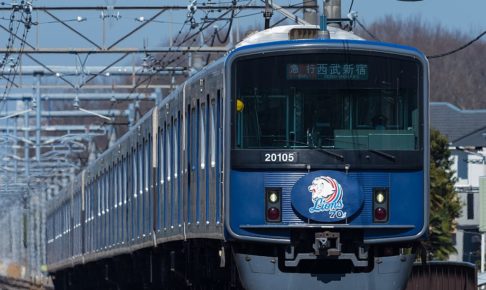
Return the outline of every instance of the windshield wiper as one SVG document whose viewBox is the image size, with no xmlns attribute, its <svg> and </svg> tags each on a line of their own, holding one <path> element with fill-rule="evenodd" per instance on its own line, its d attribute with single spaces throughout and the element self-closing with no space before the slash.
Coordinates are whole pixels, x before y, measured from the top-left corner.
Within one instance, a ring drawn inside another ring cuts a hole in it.
<svg viewBox="0 0 486 290">
<path fill-rule="evenodd" d="M 382 156 L 391 160 L 394 161 L 396 160 L 396 157 L 395 156 L 382 151 L 377 150 L 373 149 L 369 149 L 369 151 L 378 155 Z"/>
<path fill-rule="evenodd" d="M 320 148 L 315 147 L 314 149 L 315 149 L 319 152 L 323 153 L 336 157 L 336 158 L 344 161 L 344 156 L 340 154 L 332 152 L 332 151 L 326 149 Z"/>
<path fill-rule="evenodd" d="M 307 146 L 307 149 L 313 149 L 321 153 L 327 154 L 332 156 L 338 159 L 343 160 L 344 160 L 344 156 L 340 154 L 332 152 L 332 151 L 326 149 L 313 146 L 304 142 L 293 140 L 283 140 L 275 139 L 274 142 L 287 142 L 296 144 L 303 145 Z"/>
<path fill-rule="evenodd" d="M 303 145 L 308 147 L 306 148 L 313 148 L 308 143 L 294 140 L 277 139 L 274 139 L 271 141 L 276 142 L 280 142 L 293 143 L 295 145 Z"/>
</svg>

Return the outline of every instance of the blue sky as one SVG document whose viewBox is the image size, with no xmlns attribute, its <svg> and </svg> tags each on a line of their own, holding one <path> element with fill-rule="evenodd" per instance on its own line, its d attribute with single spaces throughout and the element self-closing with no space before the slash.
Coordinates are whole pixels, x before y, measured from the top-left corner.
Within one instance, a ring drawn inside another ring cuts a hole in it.
<svg viewBox="0 0 486 290">
<path fill-rule="evenodd" d="M 358 12 L 358 19 L 367 25 L 387 15 L 393 15 L 405 18 L 419 16 L 425 21 L 431 24 L 440 24 L 453 31 L 458 30 L 471 37 L 475 36 L 486 29 L 486 0 L 428 0 L 413 2 L 408 2 L 393 0 L 354 0 L 353 10 Z M 39 6 L 97 6 L 118 5 L 122 6 L 145 5 L 155 6 L 160 5 L 187 5 L 190 0 L 76 0 L 33 0 L 34 7 Z M 62 26 L 54 23 L 40 25 L 31 32 L 29 38 L 32 42 L 38 42 L 44 47 L 61 47 L 66 44 L 72 47 L 83 45 L 90 46 L 87 42 L 68 34 Z M 77 11 L 53 12 L 56 16 L 64 20 L 71 19 L 81 16 L 87 17 L 87 21 L 81 23 L 73 22 L 68 23 L 100 44 L 103 40 L 103 30 L 99 12 Z M 122 18 L 118 21 L 105 22 L 105 41 L 107 45 L 124 35 L 128 31 L 141 23 L 134 21 L 135 17 L 144 16 L 147 20 L 155 11 L 121 11 L 120 14 Z M 151 46 L 156 44 L 166 37 L 170 29 L 175 33 L 179 30 L 179 24 L 168 25 L 159 23 L 153 23 L 145 27 L 141 32 L 128 39 L 124 44 L 132 46 L 145 41 Z M 178 12 L 165 12 L 156 20 L 163 21 L 183 22 L 188 11 L 180 11 Z M 246 23 L 263 23 L 263 17 L 256 15 L 240 21 L 243 30 Z M 197 0 L 199 7 L 204 3 L 228 4 L 229 0 Z M 343 17 L 347 14 L 352 0 L 342 0 L 342 7 Z M 38 22 L 51 21 L 53 19 L 41 13 L 34 13 L 34 21 L 39 14 Z M 302 3 L 302 0 L 273 0 L 281 5 Z M 240 15 L 254 13 L 260 11 L 244 11 Z M 253 0 L 253 4 L 263 4 L 262 0 Z M 9 13 L 4 12 L 2 17 L 8 18 Z M 238 0 L 243 5 L 249 1 Z M 196 17 L 205 15 L 199 11 Z M 62 33 L 66 33 L 66 37 L 60 37 Z M 273 17 L 274 21 L 279 18 Z M 7 23 L 4 19 L 2 23 Z M 319 0 L 319 4 L 323 3 Z"/>
<path fill-rule="evenodd" d="M 475 36 L 486 29 L 486 0 L 427 0 L 415 2 L 409 2 L 393 0 L 354 0 L 353 10 L 358 11 L 360 19 L 365 23 L 370 24 L 385 15 L 393 15 L 406 18 L 418 15 L 424 20 L 432 24 L 439 24 L 450 30 L 454 31 L 458 30 L 467 35 Z M 342 0 L 343 14 L 348 11 L 350 4 L 352 0 Z"/>
<path fill-rule="evenodd" d="M 358 19 L 367 26 L 387 15 L 393 15 L 404 18 L 420 16 L 422 20 L 433 25 L 439 24 L 452 31 L 459 31 L 472 39 L 486 29 L 486 0 L 427 0 L 416 2 L 406 2 L 394 0 L 354 0 L 353 10 L 358 12 Z M 53 19 L 41 12 L 35 12 L 35 6 L 97 6 L 118 5 L 122 6 L 145 5 L 153 6 L 164 5 L 187 5 L 190 0 L 110 0 L 34 0 L 34 20 L 42 24 L 33 27 L 28 36 L 28 41 L 41 47 L 92 47 L 89 43 L 71 32 L 58 23 L 52 23 Z M 108 46 L 139 25 L 135 18 L 142 16 L 148 19 L 158 11 L 125 11 L 120 11 L 121 20 L 102 20 L 99 11 L 57 11 L 51 12 L 59 18 L 65 20 L 74 19 L 78 16 L 86 17 L 87 21 L 80 22 L 72 21 L 67 23 L 100 45 Z M 178 34 L 182 22 L 186 19 L 187 11 L 171 12 L 167 11 L 158 17 L 157 21 L 148 25 L 119 44 L 119 47 L 143 47 L 144 43 L 148 47 L 154 47 L 169 38 L 169 34 Z M 239 15 L 256 14 L 257 15 L 240 19 L 234 26 L 239 24 L 242 30 L 250 24 L 258 24 L 263 27 L 263 18 L 258 11 L 244 11 Z M 88 65 L 101 65 L 110 63 L 114 58 L 103 56 L 89 56 Z M 58 65 L 75 65 L 75 59 L 72 55 L 56 56 L 54 63 Z M 228 4 L 229 0 L 197 0 L 198 6 L 203 3 Z M 301 4 L 303 0 L 273 0 L 280 5 L 294 4 Z M 346 15 L 352 0 L 342 0 L 343 17 Z M 195 17 L 199 22 L 205 14 L 199 10 Z M 0 41 L 8 38 L 7 34 L 0 30 Z M 124 64 L 134 63 L 136 59 L 128 58 Z M 8 19 L 10 13 L 5 11 L 1 17 Z M 253 4 L 263 4 L 262 0 L 253 0 Z M 276 12 L 272 21 L 277 21 L 279 16 Z M 177 23 L 171 25 L 160 23 L 170 21 Z M 208 16 L 215 17 L 220 14 L 216 12 Z M 3 25 L 7 24 L 8 20 L 0 20 Z M 242 5 L 249 1 L 239 0 Z M 205 32 L 211 34 L 213 30 Z M 25 64 L 30 60 L 26 59 Z"/>
</svg>

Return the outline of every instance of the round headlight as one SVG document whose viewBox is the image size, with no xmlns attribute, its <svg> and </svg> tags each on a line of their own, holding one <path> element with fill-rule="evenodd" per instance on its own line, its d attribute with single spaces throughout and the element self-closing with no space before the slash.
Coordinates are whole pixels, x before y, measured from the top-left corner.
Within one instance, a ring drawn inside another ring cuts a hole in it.
<svg viewBox="0 0 486 290">
<path fill-rule="evenodd" d="M 383 203 L 385 200 L 385 196 L 382 192 L 378 192 L 376 195 L 376 202 L 379 203 Z"/>
<path fill-rule="evenodd" d="M 269 201 L 272 203 L 276 203 L 278 200 L 278 194 L 274 192 L 271 192 L 269 195 Z"/>
</svg>

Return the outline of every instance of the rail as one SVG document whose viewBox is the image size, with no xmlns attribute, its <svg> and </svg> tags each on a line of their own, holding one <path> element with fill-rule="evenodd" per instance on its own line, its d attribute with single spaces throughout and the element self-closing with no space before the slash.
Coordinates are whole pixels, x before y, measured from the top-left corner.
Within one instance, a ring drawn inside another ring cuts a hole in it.
<svg viewBox="0 0 486 290">
<path fill-rule="evenodd" d="M 407 284 L 406 290 L 477 290 L 477 270 L 474 264 L 462 262 L 429 262 L 425 265 L 419 264 L 415 264 L 413 268 Z"/>
</svg>

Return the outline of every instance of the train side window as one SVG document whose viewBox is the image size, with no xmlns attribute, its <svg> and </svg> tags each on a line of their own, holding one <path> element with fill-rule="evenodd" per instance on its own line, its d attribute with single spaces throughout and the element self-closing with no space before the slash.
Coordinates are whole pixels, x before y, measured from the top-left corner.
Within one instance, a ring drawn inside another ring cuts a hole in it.
<svg viewBox="0 0 486 290">
<path fill-rule="evenodd" d="M 117 195 L 117 199 L 115 202 L 115 206 L 118 207 L 121 205 L 122 193 L 122 179 L 121 175 L 122 159 L 119 159 L 116 165 L 116 169 L 115 173 L 116 179 Z"/>
<path fill-rule="evenodd" d="M 158 164 L 159 172 L 159 183 L 163 186 L 165 177 L 164 179 L 165 174 L 164 167 L 164 158 L 165 154 L 164 149 L 164 134 L 165 132 L 163 128 L 161 128 L 159 132 L 159 137 L 158 135 L 159 141 L 159 160 Z M 162 192 L 162 187 L 159 192 L 160 195 Z"/>
<path fill-rule="evenodd" d="M 94 182 L 92 179 L 90 186 L 90 191 L 89 195 L 90 197 L 90 213 L 89 218 L 92 220 L 94 218 L 95 200 L 95 187 Z"/>
<path fill-rule="evenodd" d="M 138 198 L 137 200 L 138 194 L 138 190 L 137 192 L 138 184 L 138 177 L 137 179 L 138 174 L 137 161 L 138 149 L 135 144 L 135 148 L 133 149 L 132 160 L 132 176 L 131 174 L 132 180 L 132 194 L 133 196 L 131 206 L 131 240 L 135 239 L 136 235 L 136 226 L 137 216 L 138 208 L 137 210 Z"/>
<path fill-rule="evenodd" d="M 164 216 L 166 217 L 165 226 L 172 225 L 172 212 L 169 210 L 172 209 L 173 201 L 172 197 L 171 192 L 172 184 L 171 180 L 172 172 L 172 159 L 173 157 L 171 153 L 172 148 L 171 144 L 172 138 L 172 121 L 167 122 L 166 133 L 166 176 L 167 184 L 165 193 L 165 209 L 166 211 Z"/>
<path fill-rule="evenodd" d="M 174 171 L 174 178 L 177 179 L 178 175 L 178 166 L 179 158 L 178 160 L 179 155 L 179 151 L 178 153 L 180 147 L 178 141 L 178 132 L 177 134 L 178 128 L 178 119 L 175 119 L 173 122 L 173 159 L 174 167 L 173 165 Z"/>
<path fill-rule="evenodd" d="M 144 186 L 143 182 L 144 178 L 143 177 L 144 173 L 143 168 L 143 148 L 142 144 L 139 144 L 138 147 L 137 161 L 138 169 L 138 183 L 139 187 L 138 188 L 140 196 L 142 193 L 143 195 L 143 186 Z"/>
<path fill-rule="evenodd" d="M 186 176 L 184 182 L 187 187 L 187 191 L 186 196 L 187 201 L 185 204 L 185 213 L 186 211 L 185 220 L 190 223 L 191 217 L 190 203 L 191 197 L 191 178 L 190 174 L 191 158 L 192 143 L 191 136 L 191 117 L 192 119 L 191 108 L 189 104 L 186 109 L 185 128 L 185 140 L 186 160 L 184 165 L 184 169 Z"/>
<path fill-rule="evenodd" d="M 177 161 L 176 144 L 176 121 L 172 116 L 171 123 L 171 133 L 170 131 L 171 139 L 170 147 L 171 153 L 171 161 L 170 165 L 173 178 L 171 185 L 170 196 L 171 196 L 170 201 L 170 222 L 171 228 L 174 224 L 174 219 L 175 197 L 175 188 L 177 181 L 177 170 L 176 165 Z"/>
<path fill-rule="evenodd" d="M 89 183 L 87 183 L 86 187 L 84 203 L 85 205 L 85 218 L 83 222 L 84 223 L 86 224 L 89 220 L 90 212 L 90 206 L 89 208 L 90 202 L 90 194 L 91 184 Z"/>
<path fill-rule="evenodd" d="M 169 183 L 171 179 L 171 158 L 170 154 L 171 148 L 170 137 L 170 133 L 171 127 L 170 129 L 170 125 L 168 122 L 166 129 L 166 135 L 165 139 L 166 143 L 166 178 Z"/>
<path fill-rule="evenodd" d="M 119 195 L 120 191 L 119 182 L 118 171 L 119 163 L 117 162 L 113 167 L 112 177 L 113 179 L 112 183 L 114 187 L 113 207 L 114 208 L 116 209 L 118 206 Z"/>
<path fill-rule="evenodd" d="M 124 161 L 124 157 L 121 157 L 120 162 L 119 160 L 118 173 L 117 171 L 118 176 L 119 186 L 119 190 L 120 194 L 119 195 L 118 206 L 122 206 L 123 202 L 124 192 L 124 184 L 123 173 Z"/>
<path fill-rule="evenodd" d="M 211 145 L 210 152 L 210 166 L 214 168 L 216 164 L 216 142 L 215 121 L 215 101 L 213 100 L 211 101 L 210 110 L 210 141 Z"/>
<path fill-rule="evenodd" d="M 158 216 L 157 220 L 158 224 L 158 229 L 161 229 L 162 225 L 162 218 L 164 213 L 163 211 L 164 207 L 163 206 L 163 202 L 165 201 L 163 197 L 164 189 L 164 184 L 165 180 L 164 176 L 165 172 L 164 167 L 165 156 L 164 147 L 164 136 L 165 132 L 164 130 L 165 126 L 161 126 L 161 130 L 160 128 L 158 139 L 159 137 L 159 162 L 158 166 L 159 172 L 159 179 L 158 183 L 161 185 L 159 185 L 158 196 Z"/>
<path fill-rule="evenodd" d="M 123 167 L 122 171 L 123 177 L 123 203 L 126 204 L 128 199 L 128 194 L 127 196 L 128 188 L 128 180 L 127 176 L 128 168 L 128 152 L 127 154 L 123 160 Z"/>
<path fill-rule="evenodd" d="M 102 214 L 105 214 L 106 210 L 106 174 L 107 173 L 103 172 L 101 178 L 101 185 L 102 203 Z"/>
<path fill-rule="evenodd" d="M 96 193 L 97 199 L 97 211 L 98 217 L 101 216 L 102 203 L 101 186 L 101 175 L 99 175 L 96 179 L 96 183 L 97 195 Z"/>
<path fill-rule="evenodd" d="M 201 169 L 205 169 L 206 157 L 206 116 L 205 112 L 206 104 L 202 103 L 200 107 L 199 117 L 199 121 L 200 129 L 199 127 L 200 141 L 200 165 Z"/>
<path fill-rule="evenodd" d="M 191 146 L 191 158 L 190 162 L 191 171 L 192 171 L 196 170 L 197 164 L 197 139 L 197 118 L 196 109 L 192 107 L 191 114 L 191 136 L 190 140 Z"/>
<path fill-rule="evenodd" d="M 100 217 L 103 214 L 104 210 L 104 203 L 103 186 L 103 175 L 104 174 L 100 173 L 99 180 L 99 190 L 100 208 Z"/>
<path fill-rule="evenodd" d="M 196 214 L 195 219 L 197 223 L 200 221 L 200 213 L 201 207 L 199 206 L 200 198 L 200 185 L 199 168 L 198 164 L 201 157 L 200 153 L 200 149 L 202 145 L 199 142 L 201 137 L 200 136 L 201 132 L 198 130 L 201 122 L 201 113 L 200 109 L 201 105 L 200 106 L 200 101 L 198 98 L 197 103 L 197 108 L 196 112 L 198 116 L 194 118 L 195 122 L 194 131 L 195 129 L 194 148 L 195 156 L 194 160 L 195 174 L 195 178 L 196 184 L 195 182 L 196 204 L 195 202 Z"/>
<path fill-rule="evenodd" d="M 112 207 L 113 203 L 113 184 L 112 186 L 113 178 L 113 174 L 112 176 L 113 168 L 111 167 L 109 167 L 106 172 L 106 189 L 105 187 L 106 193 L 106 204 L 107 208 L 106 209 L 107 213 L 109 212 Z"/>
<path fill-rule="evenodd" d="M 89 186 L 89 195 L 88 193 L 89 199 L 89 209 L 88 222 L 94 218 L 95 199 L 94 195 L 95 189 L 94 180 L 92 180 Z"/>
<path fill-rule="evenodd" d="M 152 215 L 152 208 L 153 200 L 152 202 L 153 195 L 151 195 L 151 191 L 149 191 L 150 186 L 152 169 L 151 156 L 151 147 L 152 143 L 151 141 L 152 139 L 150 133 L 146 141 L 145 150 L 145 189 L 147 194 L 146 195 L 145 199 L 147 211 L 147 213 L 145 217 L 146 218 L 145 231 L 146 233 L 150 233 L 150 223 Z"/>
<path fill-rule="evenodd" d="M 118 243 L 120 240 L 120 236 L 121 228 L 120 230 L 121 212 L 121 201 L 122 195 L 121 176 L 121 172 L 120 170 L 122 165 L 122 161 L 120 157 L 117 162 L 114 173 L 116 185 L 115 184 L 116 190 L 116 198 L 114 206 L 116 210 L 115 213 L 114 223 L 115 225 L 115 230 L 114 228 L 115 234 L 114 243 Z"/>
<path fill-rule="evenodd" d="M 111 202 L 111 198 L 112 194 L 110 194 L 110 192 L 113 188 L 111 186 L 111 168 L 108 168 L 105 172 L 105 197 L 106 201 L 105 202 L 105 213 L 108 214 L 110 210 Z"/>
<path fill-rule="evenodd" d="M 142 144 L 138 144 L 137 164 L 138 170 L 138 185 L 139 197 L 137 201 L 138 205 L 138 237 L 142 236 L 143 230 L 143 223 L 144 209 L 143 204 L 144 199 L 143 192 L 143 185 L 144 187 L 143 180 L 144 171 L 143 168 L 143 152 L 144 154 L 143 142 Z"/>
<path fill-rule="evenodd" d="M 163 184 L 161 195 L 163 198 L 162 204 L 161 205 L 162 211 L 161 213 L 163 222 L 161 221 L 165 229 L 167 225 L 166 213 L 167 199 L 167 192 L 168 188 L 166 180 L 167 180 L 167 171 L 168 173 L 167 164 L 167 134 L 168 126 L 167 122 L 164 122 L 164 128 L 162 133 L 163 137 L 161 141 L 162 145 L 161 149 L 163 157 L 161 162 L 162 170 L 162 176 L 161 176 Z"/>
<path fill-rule="evenodd" d="M 163 160 L 164 156 L 162 156 L 163 145 L 162 141 L 164 140 L 163 136 L 164 132 L 160 126 L 159 128 L 159 132 L 157 136 L 157 171 L 156 176 L 154 176 L 157 188 L 157 199 L 154 201 L 157 206 L 157 210 L 156 225 L 157 230 L 160 230 L 161 223 L 160 220 L 160 214 L 162 210 L 161 205 L 162 200 L 161 196 L 162 190 L 162 184 L 164 183 L 163 174 L 163 167 L 162 169 Z"/>
<path fill-rule="evenodd" d="M 107 171 L 106 170 L 103 174 L 103 194 L 104 202 L 103 213 L 107 213 L 109 208 L 109 204 L 108 189 L 108 184 L 109 172 Z"/>
<path fill-rule="evenodd" d="M 150 171 L 150 167 L 151 169 L 152 165 L 150 162 L 150 143 L 151 145 L 150 139 L 151 141 L 150 135 L 149 135 L 146 141 L 145 146 L 145 191 L 148 191 L 149 189 Z"/>
<path fill-rule="evenodd" d="M 177 115 L 178 115 L 176 126 L 175 139 L 174 146 L 176 158 L 175 169 L 175 176 L 177 180 L 177 189 L 178 203 L 177 201 L 178 207 L 177 213 L 178 219 L 178 223 L 180 226 L 181 222 L 183 208 L 182 201 L 182 179 L 183 175 L 182 170 L 179 176 L 179 169 L 182 167 L 181 162 L 182 157 L 181 130 L 181 116 L 180 110 Z"/>
<path fill-rule="evenodd" d="M 112 209 L 115 207 L 117 199 L 118 189 L 116 185 L 116 168 L 117 168 L 115 163 L 114 162 L 110 170 L 110 180 L 109 189 L 112 189 L 108 191 L 112 194 L 109 194 L 110 198 L 110 208 Z"/>
<path fill-rule="evenodd" d="M 136 163 L 137 157 L 137 149 L 133 149 L 132 156 L 132 186 L 132 193 L 134 198 L 137 198 L 137 189 L 138 185 L 137 174 L 137 161 Z"/>
<path fill-rule="evenodd" d="M 217 89 L 217 97 L 215 111 L 215 123 L 216 133 L 215 131 L 216 139 L 215 145 L 216 149 L 216 181 L 216 222 L 219 224 L 221 220 L 221 214 L 222 216 L 221 210 L 222 206 L 221 205 L 222 201 L 221 192 L 222 192 L 220 179 L 221 177 L 220 173 L 221 169 L 221 164 L 220 166 L 221 160 L 222 143 L 221 116 L 221 91 Z"/>
</svg>

